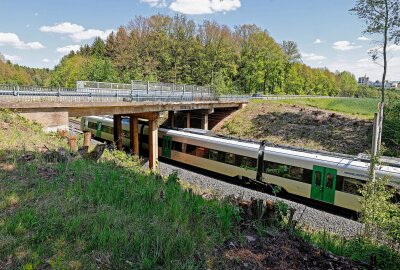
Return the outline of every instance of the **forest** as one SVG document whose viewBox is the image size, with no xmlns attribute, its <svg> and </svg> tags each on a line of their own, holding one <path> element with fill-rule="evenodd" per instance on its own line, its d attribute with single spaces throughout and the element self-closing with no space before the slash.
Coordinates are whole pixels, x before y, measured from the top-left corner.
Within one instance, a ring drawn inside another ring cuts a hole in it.
<svg viewBox="0 0 400 270">
<path fill-rule="evenodd" d="M 210 85 L 219 93 L 249 94 L 258 92 L 266 94 L 286 94 L 373 97 L 380 96 L 376 90 L 358 86 L 355 76 L 349 72 L 333 72 L 325 68 L 312 68 L 302 63 L 300 52 L 295 41 L 283 41 L 281 45 L 273 39 L 267 31 L 255 25 L 240 25 L 233 28 L 206 20 L 198 25 L 193 21 L 182 15 L 168 16 L 159 14 L 149 17 L 136 17 L 125 26 L 121 26 L 115 33 L 111 33 L 105 41 L 97 37 L 91 45 L 83 45 L 78 52 L 70 51 L 53 70 L 28 68 L 0 61 L 0 84 L 18 84 L 74 88 L 77 80 L 123 82 L 128 83 L 132 80 L 142 80 L 201 85 Z"/>
</svg>

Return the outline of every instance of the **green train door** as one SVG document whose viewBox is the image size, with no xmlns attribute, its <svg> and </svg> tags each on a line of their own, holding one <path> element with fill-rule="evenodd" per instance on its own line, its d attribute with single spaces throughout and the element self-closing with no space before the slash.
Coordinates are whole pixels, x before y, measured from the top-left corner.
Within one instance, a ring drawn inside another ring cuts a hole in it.
<svg viewBox="0 0 400 270">
<path fill-rule="evenodd" d="M 162 153 L 162 157 L 169 158 L 171 158 L 172 139 L 172 137 L 168 136 L 164 136 L 163 138 Z"/>
<path fill-rule="evenodd" d="M 322 201 L 332 204 L 334 203 L 335 196 L 336 180 L 337 172 L 335 169 L 320 167 L 322 166 L 313 166 L 313 172 L 311 192 L 311 198 Z"/>
<path fill-rule="evenodd" d="M 102 123 L 99 121 L 98 120 L 96 127 L 96 137 L 101 138 L 102 127 Z"/>
</svg>

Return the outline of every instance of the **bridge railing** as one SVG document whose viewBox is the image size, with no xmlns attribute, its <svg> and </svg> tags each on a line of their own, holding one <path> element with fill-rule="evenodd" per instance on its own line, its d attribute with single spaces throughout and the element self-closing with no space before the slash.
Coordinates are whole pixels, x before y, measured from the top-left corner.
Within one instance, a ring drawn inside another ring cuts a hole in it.
<svg viewBox="0 0 400 270">
<path fill-rule="evenodd" d="M 65 102 L 185 102 L 208 101 L 249 101 L 249 96 L 217 96 L 209 92 L 192 88 L 190 92 L 185 89 L 179 91 L 167 87 L 157 90 L 153 90 L 143 89 L 124 89 L 120 84 L 119 90 L 103 88 L 86 88 L 80 89 L 58 88 L 47 88 L 31 86 L 18 86 L 0 85 L 0 101 L 5 102 L 56 102 L 60 103 Z"/>
</svg>

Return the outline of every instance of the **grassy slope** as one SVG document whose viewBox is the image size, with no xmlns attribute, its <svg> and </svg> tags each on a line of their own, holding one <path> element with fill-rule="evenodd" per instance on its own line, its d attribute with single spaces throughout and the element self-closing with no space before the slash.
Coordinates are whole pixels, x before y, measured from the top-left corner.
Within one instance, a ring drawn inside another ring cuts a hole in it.
<svg viewBox="0 0 400 270">
<path fill-rule="evenodd" d="M 162 181 L 159 176 L 141 171 L 139 162 L 121 152 L 107 153 L 98 164 L 81 158 L 68 163 L 49 163 L 44 160 L 39 148 L 45 143 L 50 149 L 65 144 L 58 137 L 44 134 L 39 131 L 39 127 L 27 123 L 22 119 L 7 113 L 0 112 L 0 120 L 6 120 L 0 127 L 1 149 L 0 160 L 0 267 L 35 269 L 49 265 L 57 269 L 92 269 L 103 268 L 126 269 L 190 269 L 205 268 L 207 255 L 217 243 L 222 243 L 233 231 L 232 222 L 235 217 L 234 208 L 226 203 L 214 200 L 205 200 L 182 189 L 173 176 L 167 181 Z"/>
<path fill-rule="evenodd" d="M 219 133 L 252 139 L 263 140 L 267 140 L 272 143 L 287 145 L 334 152 L 341 152 L 351 154 L 357 154 L 365 151 L 369 149 L 369 135 L 372 131 L 372 121 L 363 118 L 370 117 L 366 114 L 361 117 L 350 116 L 346 113 L 341 112 L 339 113 L 326 110 L 315 109 L 315 107 L 330 107 L 338 109 L 347 107 L 344 105 L 359 101 L 355 99 L 350 100 L 346 99 L 300 99 L 298 100 L 290 100 L 268 101 L 253 100 L 247 107 L 233 114 L 223 122 L 216 126 L 213 130 Z M 365 100 L 365 104 L 352 105 L 346 110 L 351 112 L 351 108 L 362 107 L 368 107 L 364 105 L 368 103 L 374 104 L 374 100 Z M 337 101 L 340 106 L 332 107 Z M 367 113 L 368 109 L 363 112 Z"/>
<path fill-rule="evenodd" d="M 373 119 L 373 116 L 377 109 L 378 99 L 364 98 L 363 99 L 345 98 L 308 98 L 304 99 L 291 100 L 293 99 L 274 101 L 261 101 L 257 100 L 253 102 L 259 103 L 270 102 L 282 104 L 294 104 L 302 106 L 308 106 L 326 110 L 336 111 L 345 114 L 362 118 L 363 119 Z"/>
</svg>

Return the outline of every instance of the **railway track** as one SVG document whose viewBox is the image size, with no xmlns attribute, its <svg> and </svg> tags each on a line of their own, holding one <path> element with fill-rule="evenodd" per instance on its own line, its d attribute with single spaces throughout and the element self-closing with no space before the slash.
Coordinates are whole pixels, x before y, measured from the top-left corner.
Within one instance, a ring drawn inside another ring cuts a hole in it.
<svg viewBox="0 0 400 270">
<path fill-rule="evenodd" d="M 75 119 L 69 119 L 69 128 L 71 132 L 76 134 L 80 134 L 84 133 L 80 130 L 80 121 Z"/>
</svg>

